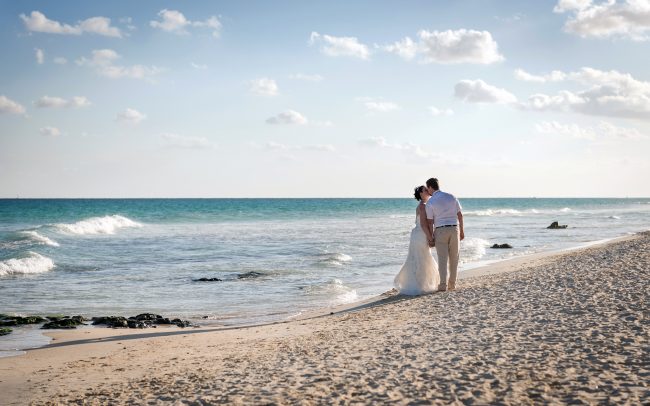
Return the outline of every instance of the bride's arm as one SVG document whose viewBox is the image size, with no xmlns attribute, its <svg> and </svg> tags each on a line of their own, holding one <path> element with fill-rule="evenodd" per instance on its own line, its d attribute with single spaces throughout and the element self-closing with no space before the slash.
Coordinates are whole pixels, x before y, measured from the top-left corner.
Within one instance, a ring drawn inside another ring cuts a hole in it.
<svg viewBox="0 0 650 406">
<path fill-rule="evenodd" d="M 433 241 L 433 237 L 431 232 L 431 228 L 429 227 L 425 206 L 421 204 L 418 207 L 419 213 L 420 225 L 421 227 L 424 231 L 427 237 L 428 242 L 429 241 Z"/>
</svg>

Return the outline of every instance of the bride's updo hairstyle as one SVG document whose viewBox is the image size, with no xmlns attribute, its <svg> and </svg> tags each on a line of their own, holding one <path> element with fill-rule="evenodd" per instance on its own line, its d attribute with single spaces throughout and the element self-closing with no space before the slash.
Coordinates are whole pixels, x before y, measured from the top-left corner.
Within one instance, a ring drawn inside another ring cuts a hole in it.
<svg viewBox="0 0 650 406">
<path fill-rule="evenodd" d="M 424 186 L 416 186 L 414 190 L 414 198 L 418 201 L 422 200 L 421 199 L 421 193 L 424 189 Z"/>
</svg>

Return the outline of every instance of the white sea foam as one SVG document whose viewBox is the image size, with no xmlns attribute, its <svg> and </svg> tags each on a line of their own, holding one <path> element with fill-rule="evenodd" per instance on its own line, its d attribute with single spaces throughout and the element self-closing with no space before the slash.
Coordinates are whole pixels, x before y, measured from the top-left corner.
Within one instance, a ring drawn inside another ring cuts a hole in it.
<svg viewBox="0 0 650 406">
<path fill-rule="evenodd" d="M 59 246 L 59 243 L 51 239 L 46 236 L 42 235 L 35 231 L 27 230 L 29 231 L 21 231 L 19 234 L 23 235 L 28 239 L 35 243 L 45 245 L 57 247 Z"/>
<path fill-rule="evenodd" d="M 352 257 L 346 254 L 342 253 L 324 253 L 326 254 L 321 254 L 321 258 L 318 262 L 330 265 L 340 266 L 344 263 L 352 261 Z"/>
<path fill-rule="evenodd" d="M 611 215 L 611 216 L 606 217 L 609 219 L 620 219 L 620 217 L 615 215 Z"/>
<path fill-rule="evenodd" d="M 507 215 L 519 215 L 523 213 L 519 210 L 513 209 L 487 209 L 485 210 L 468 211 L 463 214 L 469 215 L 484 216 Z"/>
<path fill-rule="evenodd" d="M 473 238 L 469 237 L 471 238 L 467 238 L 461 242 L 461 253 L 460 257 L 462 263 L 468 262 L 472 262 L 477 261 L 484 257 L 486 253 L 486 248 L 490 246 L 490 243 L 486 240 L 479 238 Z"/>
<path fill-rule="evenodd" d="M 565 213 L 570 212 L 572 208 L 565 207 L 565 208 L 560 209 L 542 210 L 534 209 L 523 210 L 525 211 L 509 208 L 498 209 L 496 208 L 490 209 L 469 211 L 463 212 L 465 215 L 474 216 L 518 216 L 534 214 L 542 214 Z"/>
<path fill-rule="evenodd" d="M 5 276 L 21 274 L 30 274 L 43 273 L 49 271 L 55 267 L 54 262 L 49 258 L 34 252 L 29 251 L 26 255 L 18 258 L 11 258 L 0 262 L 0 276 Z"/>
<path fill-rule="evenodd" d="M 142 224 L 141 224 L 121 215 L 108 215 L 110 216 L 88 218 L 71 224 L 60 223 L 54 225 L 58 230 L 65 233 L 78 235 L 99 234 L 114 234 L 119 228 L 125 228 L 142 227 Z"/>
<path fill-rule="evenodd" d="M 340 279 L 334 278 L 326 282 L 317 283 L 304 288 L 304 291 L 309 295 L 313 295 L 318 296 L 323 295 L 330 298 L 331 305 L 347 303 L 355 301 L 358 297 L 356 290 L 344 285 Z"/>
</svg>

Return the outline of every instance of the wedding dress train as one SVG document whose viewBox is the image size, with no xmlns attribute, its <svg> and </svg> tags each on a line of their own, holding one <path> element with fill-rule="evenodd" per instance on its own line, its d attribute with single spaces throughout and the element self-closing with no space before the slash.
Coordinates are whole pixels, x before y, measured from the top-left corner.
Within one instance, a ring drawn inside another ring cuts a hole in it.
<svg viewBox="0 0 650 406">
<path fill-rule="evenodd" d="M 426 235 L 420 224 L 419 211 L 416 216 L 415 226 L 411 232 L 410 240 L 407 258 L 400 271 L 394 279 L 394 285 L 396 289 L 400 294 L 409 295 L 418 295 L 433 292 L 437 290 L 440 279 L 437 264 L 431 254 Z"/>
</svg>

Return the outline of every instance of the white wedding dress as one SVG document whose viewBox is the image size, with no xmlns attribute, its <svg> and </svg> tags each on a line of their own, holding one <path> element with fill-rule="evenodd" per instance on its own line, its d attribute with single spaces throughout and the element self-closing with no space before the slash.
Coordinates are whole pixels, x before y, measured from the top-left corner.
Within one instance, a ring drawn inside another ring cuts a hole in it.
<svg viewBox="0 0 650 406">
<path fill-rule="evenodd" d="M 408 254 L 405 262 L 394 280 L 395 289 L 401 294 L 406 295 L 418 295 L 433 292 L 437 290 L 440 279 L 437 263 L 431 254 L 426 235 L 420 224 L 419 211 L 417 211 L 415 225 L 411 232 Z"/>
</svg>

